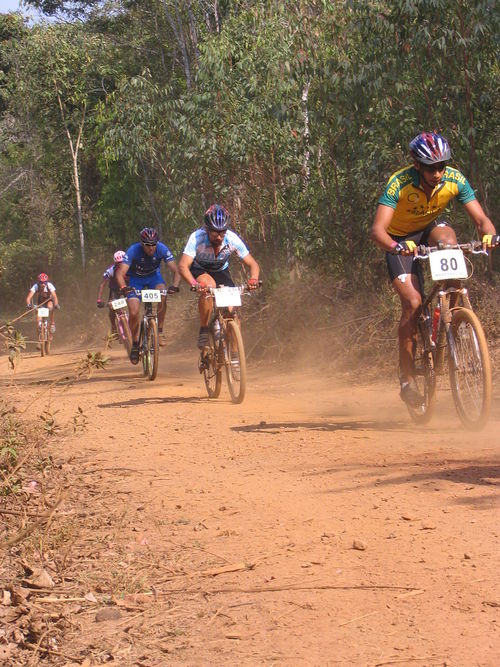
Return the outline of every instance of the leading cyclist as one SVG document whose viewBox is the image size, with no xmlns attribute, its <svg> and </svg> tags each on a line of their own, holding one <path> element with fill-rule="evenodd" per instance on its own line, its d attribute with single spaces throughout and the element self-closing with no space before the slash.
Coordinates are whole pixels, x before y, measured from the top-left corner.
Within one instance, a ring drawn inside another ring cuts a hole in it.
<svg viewBox="0 0 500 667">
<path fill-rule="evenodd" d="M 26 298 L 26 305 L 28 309 L 34 308 L 33 301 L 35 294 L 37 295 L 37 302 L 38 306 L 43 305 L 49 309 L 50 334 L 55 334 L 56 328 L 54 318 L 54 308 L 59 309 L 60 307 L 55 287 L 52 282 L 50 282 L 49 277 L 46 273 L 42 273 L 37 276 L 37 280 L 30 289 Z M 40 326 L 40 319 L 37 315 L 38 326 Z"/>
<path fill-rule="evenodd" d="M 482 239 L 484 248 L 492 248 L 500 243 L 493 224 L 485 213 L 468 181 L 459 170 L 448 165 L 451 158 L 451 150 L 446 138 L 439 134 L 430 132 L 422 132 L 409 142 L 409 150 L 414 163 L 397 171 L 390 177 L 383 194 L 380 198 L 372 228 L 371 236 L 376 245 L 386 251 L 386 260 L 391 282 L 401 301 L 402 311 L 398 332 L 399 340 L 400 392 L 401 399 L 416 408 L 423 403 L 423 398 L 418 392 L 414 379 L 414 352 L 418 317 L 422 303 L 416 275 L 416 263 L 412 259 L 418 245 L 453 244 L 457 243 L 455 232 L 447 221 L 439 217 L 453 197 L 462 203 L 467 213 L 473 221 Z"/>
<path fill-rule="evenodd" d="M 133 342 L 130 354 L 130 363 L 137 364 L 139 360 L 139 327 L 140 295 L 136 294 L 136 290 L 151 289 L 165 290 L 166 288 L 160 269 L 161 261 L 165 261 L 172 275 L 172 283 L 167 290 L 167 294 L 173 294 L 179 292 L 180 275 L 172 253 L 168 247 L 159 241 L 159 235 L 156 229 L 147 226 L 140 233 L 140 242 L 134 244 L 129 247 L 122 261 L 117 267 L 115 275 L 121 291 L 128 299 L 129 319 Z M 163 346 L 166 342 L 163 333 L 163 325 L 166 313 L 166 297 L 162 296 L 161 306 L 158 310 L 159 345 Z M 127 286 L 126 275 L 130 284 Z"/>
<path fill-rule="evenodd" d="M 206 287 L 227 286 L 233 287 L 234 283 L 229 272 L 229 259 L 234 252 L 249 270 L 250 276 L 247 281 L 247 285 L 250 290 L 256 289 L 259 285 L 259 266 L 240 237 L 229 229 L 230 221 L 230 216 L 227 209 L 215 203 L 205 212 L 204 221 L 204 227 L 193 232 L 188 240 L 179 263 L 179 270 L 181 275 L 192 288 L 201 291 Z M 200 326 L 197 345 L 202 350 L 209 345 L 209 322 L 213 306 L 213 298 L 207 298 L 205 294 L 201 294 L 198 303 Z"/>
</svg>

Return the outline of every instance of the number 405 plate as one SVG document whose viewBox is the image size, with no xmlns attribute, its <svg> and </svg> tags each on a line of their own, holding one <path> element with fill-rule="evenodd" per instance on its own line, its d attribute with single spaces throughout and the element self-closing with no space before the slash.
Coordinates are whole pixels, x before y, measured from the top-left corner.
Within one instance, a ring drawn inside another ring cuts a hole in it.
<svg viewBox="0 0 500 667">
<path fill-rule="evenodd" d="M 445 249 L 437 251 L 431 253 L 429 257 L 432 279 L 436 281 L 451 279 L 464 279 L 468 277 L 467 269 L 463 252 L 459 249 Z"/>
</svg>

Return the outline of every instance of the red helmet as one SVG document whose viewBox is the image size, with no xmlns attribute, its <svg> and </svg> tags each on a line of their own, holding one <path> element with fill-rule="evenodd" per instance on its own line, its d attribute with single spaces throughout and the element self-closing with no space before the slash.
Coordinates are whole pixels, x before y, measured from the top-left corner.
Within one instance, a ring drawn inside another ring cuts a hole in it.
<svg viewBox="0 0 500 667">
<path fill-rule="evenodd" d="M 145 227 L 140 233 L 140 239 L 143 244 L 153 246 L 157 244 L 159 240 L 159 235 L 156 229 L 149 227 Z"/>
<path fill-rule="evenodd" d="M 49 281 L 49 278 L 47 274 L 45 273 L 40 273 L 37 278 L 37 282 L 41 283 L 45 283 Z"/>
</svg>

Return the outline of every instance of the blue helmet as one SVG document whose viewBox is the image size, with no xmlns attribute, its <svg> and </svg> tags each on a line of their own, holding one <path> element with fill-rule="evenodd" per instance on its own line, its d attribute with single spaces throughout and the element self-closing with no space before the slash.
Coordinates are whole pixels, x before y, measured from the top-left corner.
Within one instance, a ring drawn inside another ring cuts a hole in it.
<svg viewBox="0 0 500 667">
<path fill-rule="evenodd" d="M 230 222 L 230 216 L 226 208 L 217 204 L 214 204 L 205 212 L 204 221 L 207 228 L 214 231 L 221 232 L 228 229 Z"/>
<path fill-rule="evenodd" d="M 410 152 L 415 159 L 419 162 L 430 165 L 451 160 L 451 149 L 445 137 L 436 133 L 422 132 L 413 139 L 409 145 Z"/>
</svg>

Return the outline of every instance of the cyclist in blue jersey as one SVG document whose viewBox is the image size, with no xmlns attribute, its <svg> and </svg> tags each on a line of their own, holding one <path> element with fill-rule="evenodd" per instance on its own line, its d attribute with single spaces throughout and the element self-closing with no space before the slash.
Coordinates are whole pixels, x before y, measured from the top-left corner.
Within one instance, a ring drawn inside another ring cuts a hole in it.
<svg viewBox="0 0 500 667">
<path fill-rule="evenodd" d="M 116 278 L 116 270 L 118 265 L 123 262 L 125 256 L 125 252 L 121 250 L 117 250 L 113 256 L 113 264 L 106 269 L 103 274 L 102 280 L 98 288 L 97 303 L 97 308 L 103 308 L 106 306 L 106 302 L 102 298 L 104 290 L 107 284 L 109 288 L 108 302 L 121 296 L 120 287 Z M 116 334 L 116 319 L 112 310 L 108 307 L 108 312 L 111 325 L 111 332 Z"/>
<path fill-rule="evenodd" d="M 139 358 L 140 295 L 136 294 L 136 290 L 149 289 L 167 289 L 160 270 L 161 261 L 165 261 L 172 275 L 172 283 L 167 290 L 167 294 L 173 294 L 179 292 L 180 275 L 172 253 L 166 245 L 160 242 L 158 233 L 154 228 L 146 227 L 140 233 L 140 242 L 134 244 L 128 248 L 122 262 L 117 266 L 116 277 L 120 290 L 128 298 L 129 320 L 133 342 L 130 354 L 130 361 L 134 364 L 138 364 Z M 158 314 L 159 343 L 162 347 L 166 342 L 163 333 L 163 327 L 166 311 L 166 299 L 163 295 Z M 128 286 L 126 281 L 128 277 Z"/>
<path fill-rule="evenodd" d="M 206 212 L 204 218 L 204 227 L 195 231 L 190 235 L 179 263 L 179 271 L 184 280 L 194 289 L 202 290 L 207 287 L 226 286 L 235 286 L 229 271 L 229 260 L 232 254 L 236 254 L 249 271 L 250 275 L 247 281 L 248 288 L 252 290 L 258 287 L 260 270 L 259 266 L 240 237 L 229 229 L 230 219 L 228 211 L 222 206 L 214 204 Z M 200 323 L 198 342 L 198 347 L 202 349 L 209 345 L 209 322 L 213 307 L 213 299 L 201 294 L 198 304 Z"/>
<path fill-rule="evenodd" d="M 422 302 L 413 257 L 418 245 L 457 244 L 456 235 L 449 223 L 440 216 L 453 198 L 462 204 L 475 225 L 486 249 L 498 245 L 499 240 L 492 222 L 481 207 L 470 184 L 459 170 L 448 165 L 451 158 L 451 149 L 445 137 L 437 133 L 422 132 L 408 144 L 413 164 L 399 170 L 390 177 L 383 194 L 379 200 L 371 235 L 376 245 L 386 252 L 386 260 L 391 283 L 400 298 L 402 310 L 398 333 L 399 337 L 400 393 L 401 399 L 414 407 L 420 406 L 424 400 L 417 390 L 414 378 L 414 354 L 418 319 Z"/>
</svg>

